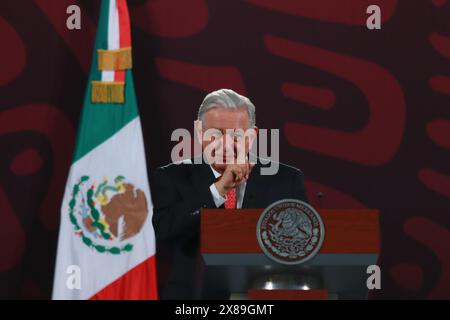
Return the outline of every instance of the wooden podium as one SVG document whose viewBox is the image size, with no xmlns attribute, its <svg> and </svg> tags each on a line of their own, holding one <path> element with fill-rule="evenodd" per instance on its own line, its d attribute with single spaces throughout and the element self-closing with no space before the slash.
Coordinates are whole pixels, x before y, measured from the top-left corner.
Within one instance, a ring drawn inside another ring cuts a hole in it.
<svg viewBox="0 0 450 320">
<path fill-rule="evenodd" d="M 262 251 L 257 241 L 256 226 L 263 209 L 203 209 L 201 215 L 201 251 L 206 265 L 226 268 L 227 280 L 230 292 L 243 296 L 247 294 L 249 299 L 365 299 L 367 295 L 367 280 L 369 276 L 366 272 L 368 266 L 376 264 L 380 248 L 379 227 L 379 211 L 372 209 L 326 209 L 318 210 L 324 223 L 325 233 L 323 245 L 316 256 L 303 264 L 292 266 L 281 265 L 268 258 Z M 265 284 L 260 283 L 265 279 Z"/>
</svg>

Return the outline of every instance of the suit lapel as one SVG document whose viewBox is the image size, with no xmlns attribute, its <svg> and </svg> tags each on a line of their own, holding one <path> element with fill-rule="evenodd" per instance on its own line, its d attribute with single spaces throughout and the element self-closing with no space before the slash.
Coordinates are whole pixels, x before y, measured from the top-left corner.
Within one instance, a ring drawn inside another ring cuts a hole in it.
<svg viewBox="0 0 450 320">
<path fill-rule="evenodd" d="M 203 190 L 206 188 L 210 189 L 209 188 L 209 187 L 213 182 L 214 184 L 215 179 L 214 175 L 209 165 L 204 163 L 200 163 L 202 164 L 192 164 L 191 178 L 194 185 L 197 189 L 198 190 Z"/>
<path fill-rule="evenodd" d="M 248 180 L 245 191 L 244 198 L 242 206 L 244 208 L 256 208 L 258 207 L 257 203 L 262 203 L 257 199 L 262 196 L 263 196 L 263 192 L 265 188 L 265 184 L 263 182 L 263 178 L 260 174 L 260 164 L 256 163 L 254 168 L 253 168 Z"/>
</svg>

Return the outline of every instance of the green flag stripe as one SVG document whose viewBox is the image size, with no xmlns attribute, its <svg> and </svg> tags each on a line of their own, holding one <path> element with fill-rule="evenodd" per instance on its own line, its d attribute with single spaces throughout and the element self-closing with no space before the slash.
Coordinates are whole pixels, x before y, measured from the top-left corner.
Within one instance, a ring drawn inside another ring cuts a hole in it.
<svg viewBox="0 0 450 320">
<path fill-rule="evenodd" d="M 98 69 L 97 49 L 107 49 L 108 38 L 109 0 L 102 0 L 99 23 L 98 23 L 96 39 L 89 78 L 87 85 L 83 108 L 80 119 L 73 161 L 74 163 L 113 135 L 127 124 L 138 116 L 138 112 L 132 73 L 131 69 L 126 71 L 125 82 L 125 104 L 119 104 L 108 103 L 94 104 L 91 101 L 91 80 L 101 80 L 101 73 Z"/>
</svg>

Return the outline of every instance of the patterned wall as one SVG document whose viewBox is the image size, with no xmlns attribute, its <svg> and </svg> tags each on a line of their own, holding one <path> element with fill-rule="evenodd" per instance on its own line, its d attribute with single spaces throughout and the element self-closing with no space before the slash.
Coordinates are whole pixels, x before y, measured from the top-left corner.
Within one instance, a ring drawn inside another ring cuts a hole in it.
<svg viewBox="0 0 450 320">
<path fill-rule="evenodd" d="M 324 207 L 368 207 L 381 209 L 382 252 L 379 263 L 382 270 L 382 290 L 372 293 L 371 298 L 450 298 L 450 15 L 450 3 L 445 0 L 294 0 L 130 0 L 132 27 L 135 83 L 143 122 L 149 167 L 154 168 L 170 161 L 170 133 L 177 127 L 191 128 L 198 106 L 206 92 L 222 87 L 232 88 L 252 99 L 257 108 L 257 121 L 260 128 L 279 128 L 281 161 L 297 166 L 305 172 L 310 200 L 317 206 L 316 191 L 324 192 Z M 100 0 L 8 0 L 0 2 L 0 193 L 0 298 L 50 298 L 52 283 L 60 204 L 71 155 L 90 62 Z M 82 31 L 69 31 L 66 27 L 66 7 L 76 3 L 82 8 Z M 382 9 L 382 30 L 370 31 L 366 28 L 366 7 L 377 3 Z"/>
</svg>

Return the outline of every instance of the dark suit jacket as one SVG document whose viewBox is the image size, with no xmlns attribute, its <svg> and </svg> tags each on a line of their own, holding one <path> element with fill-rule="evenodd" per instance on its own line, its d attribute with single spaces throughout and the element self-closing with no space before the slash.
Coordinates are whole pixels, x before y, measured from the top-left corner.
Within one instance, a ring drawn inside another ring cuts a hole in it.
<svg viewBox="0 0 450 320">
<path fill-rule="evenodd" d="M 199 253 L 200 219 L 200 208 L 216 208 L 209 187 L 216 180 L 209 164 L 192 164 L 182 163 L 172 164 L 159 168 L 153 172 L 151 180 L 152 185 L 151 189 L 154 207 L 153 216 L 153 223 L 156 235 L 159 295 L 163 299 L 228 299 L 229 293 L 226 288 L 226 275 L 221 274 L 218 268 L 211 267 L 205 268 Z M 261 164 L 257 163 L 253 169 L 247 182 L 242 208 L 264 208 L 276 201 L 288 198 L 301 200 L 307 202 L 303 173 L 297 169 L 280 163 L 278 172 L 274 175 L 260 175 Z"/>
</svg>

